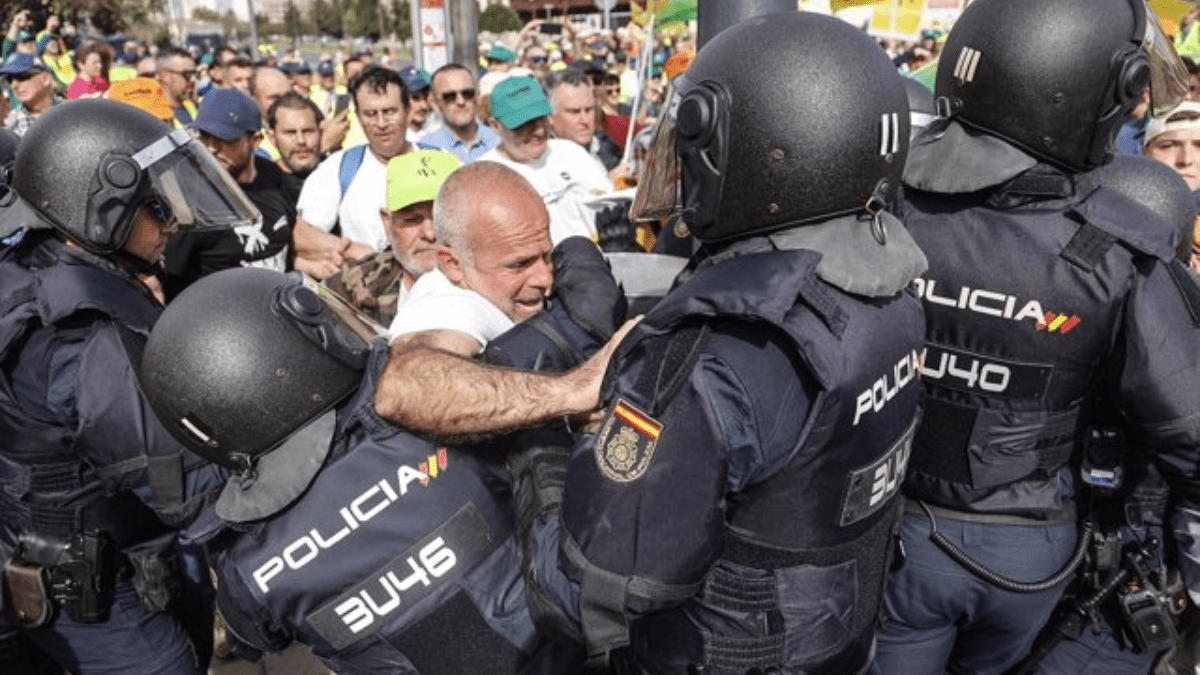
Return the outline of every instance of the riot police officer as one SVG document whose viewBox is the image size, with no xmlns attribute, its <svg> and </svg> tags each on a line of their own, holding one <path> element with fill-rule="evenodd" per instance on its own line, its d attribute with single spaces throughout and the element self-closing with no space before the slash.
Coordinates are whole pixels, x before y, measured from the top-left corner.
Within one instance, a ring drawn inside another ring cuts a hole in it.
<svg viewBox="0 0 1200 675">
<path fill-rule="evenodd" d="M 132 365 L 162 307 L 141 279 L 156 270 L 168 236 L 178 227 L 247 225 L 258 214 L 207 151 L 183 131 L 175 131 L 133 106 L 101 100 L 87 100 L 61 105 L 46 113 L 23 139 L 0 205 L 0 287 L 4 287 L 4 307 L 0 315 L 0 474 L 0 556 L 4 561 L 4 624 L 16 628 L 73 673 L 205 673 L 207 665 L 171 611 L 194 618 L 212 617 L 209 607 L 172 607 L 179 585 L 174 553 L 175 528 L 188 524 L 224 479 L 223 473 L 186 450 L 158 424 L 137 387 Z M 210 624 L 195 633 L 212 641 Z"/>
<path fill-rule="evenodd" d="M 1175 224 L 1146 214 L 1145 209 L 1112 189 L 1079 190 L 1076 177 L 1111 160 L 1115 133 L 1148 86 L 1156 109 L 1168 109 L 1186 92 L 1186 74 L 1144 0 L 978 0 L 957 21 L 943 49 L 935 90 L 941 119 L 915 140 L 904 176 L 906 198 L 900 214 L 929 259 L 929 270 L 915 285 L 927 311 L 927 344 L 923 366 L 924 406 L 904 488 L 908 500 L 902 535 L 908 562 L 889 580 L 875 672 L 891 675 L 952 672 L 1000 674 L 1024 656 L 1086 552 L 1092 527 L 1076 532 L 1087 501 L 1082 459 L 1109 409 L 1121 412 L 1137 447 L 1149 454 L 1185 509 L 1200 500 L 1200 388 L 1196 285 L 1174 258 Z M 1181 564 L 1194 598 L 1200 589 L 1192 540 L 1181 536 Z"/>
<path fill-rule="evenodd" d="M 1176 616 L 1185 605 L 1176 571 L 1169 568 L 1163 540 L 1170 491 L 1147 454 L 1135 450 L 1117 411 L 1107 412 L 1107 425 L 1093 430 L 1081 476 L 1088 484 L 1087 509 L 1096 526 L 1089 555 L 1031 652 L 1012 672 L 1016 675 L 1064 675 L 1083 672 L 1099 675 L 1145 675 L 1163 652 L 1180 644 Z M 1102 187 L 1126 195 L 1151 212 L 1136 219 L 1140 224 L 1160 218 L 1174 225 L 1175 258 L 1184 264 L 1190 256 L 1196 206 L 1187 183 L 1169 166 L 1139 155 L 1116 154 L 1111 162 L 1074 178 L 1080 195 Z M 1147 233 L 1170 234 L 1171 227 L 1144 227 Z"/>
<path fill-rule="evenodd" d="M 592 656 L 614 655 L 623 670 L 636 673 L 858 673 L 867 667 L 872 651 L 874 627 L 898 511 L 898 489 L 913 432 L 919 392 L 915 376 L 924 323 L 918 302 L 904 289 L 926 263 L 900 222 L 883 209 L 897 185 L 907 151 L 909 115 L 904 87 L 887 58 L 868 37 L 839 20 L 812 13 L 768 13 L 726 29 L 706 44 L 678 80 L 656 132 L 647 172 L 632 209 L 639 219 L 680 216 L 704 246 L 684 272 L 686 278 L 633 329 L 613 358 L 603 393 L 607 414 L 597 433 L 574 445 L 562 494 L 563 565 L 576 584 L 583 635 Z M 769 68 L 756 59 L 759 52 L 772 55 Z"/>
<path fill-rule="evenodd" d="M 315 655 L 336 672 L 447 675 L 466 673 L 569 673 L 579 660 L 575 646 L 545 640 L 537 633 L 530 612 L 513 529 L 513 510 L 503 447 L 471 448 L 450 447 L 386 423 L 371 405 L 388 354 L 384 331 L 325 288 L 263 269 L 227 270 L 201 280 L 173 301 L 150 335 L 141 368 L 143 386 L 159 418 L 183 443 L 235 472 L 206 520 L 188 535 L 207 546 L 218 580 L 218 605 L 231 632 L 254 649 L 277 652 L 295 640 L 311 646 Z M 553 363 L 564 369 L 601 346 L 607 335 L 590 335 L 557 303 L 491 344 L 496 357 L 513 366 Z M 576 258 L 559 266 L 581 286 L 576 292 L 593 299 L 603 280 L 585 269 L 595 262 Z M 586 240 L 580 240 L 603 267 L 598 249 Z M 610 275 L 607 290 L 618 290 Z"/>
</svg>

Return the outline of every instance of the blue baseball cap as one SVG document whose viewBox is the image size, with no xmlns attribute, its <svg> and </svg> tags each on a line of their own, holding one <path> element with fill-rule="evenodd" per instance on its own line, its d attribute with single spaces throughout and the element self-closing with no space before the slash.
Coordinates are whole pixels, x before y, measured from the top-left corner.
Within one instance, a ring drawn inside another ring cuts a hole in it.
<svg viewBox="0 0 1200 675">
<path fill-rule="evenodd" d="M 532 77 L 525 76 L 507 78 L 496 84 L 490 95 L 490 106 L 492 114 L 506 128 L 511 130 L 539 117 L 551 114 L 551 108 L 541 87 Z"/>
<path fill-rule="evenodd" d="M 311 74 L 312 72 L 311 68 L 306 61 L 301 61 L 297 62 L 289 62 L 278 65 L 279 70 L 287 74 Z"/>
<path fill-rule="evenodd" d="M 429 88 L 430 84 L 427 78 L 416 67 L 410 66 L 400 70 L 399 74 L 407 89 L 410 93 L 415 92 L 419 92 Z"/>
<path fill-rule="evenodd" d="M 49 72 L 49 70 L 40 58 L 32 54 L 20 52 L 14 52 L 0 67 L 0 74 L 5 75 L 17 75 L 26 73 L 33 70 L 38 70 L 44 72 Z"/>
<path fill-rule="evenodd" d="M 196 117 L 190 127 L 226 142 L 232 142 L 247 134 L 261 130 L 262 122 L 257 104 L 245 94 L 234 88 L 217 88 L 212 90 L 201 100 Z"/>
<path fill-rule="evenodd" d="M 316 71 L 318 75 L 325 76 L 330 76 L 335 74 L 335 68 L 332 62 L 324 59 L 323 61 L 319 62 Z"/>
</svg>

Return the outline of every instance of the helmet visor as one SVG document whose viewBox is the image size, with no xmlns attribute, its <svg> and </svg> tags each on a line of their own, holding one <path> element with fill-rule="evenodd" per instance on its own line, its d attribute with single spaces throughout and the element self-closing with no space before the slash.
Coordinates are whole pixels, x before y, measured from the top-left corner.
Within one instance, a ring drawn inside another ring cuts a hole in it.
<svg viewBox="0 0 1200 675">
<path fill-rule="evenodd" d="M 260 213 L 234 180 L 208 151 L 184 129 L 178 129 L 141 150 L 133 158 L 150 178 L 152 189 L 157 199 L 161 201 L 162 212 L 174 217 L 181 229 L 222 229 L 253 224 L 262 218 Z"/>
<path fill-rule="evenodd" d="M 368 345 L 378 338 L 388 336 L 388 329 L 377 322 L 368 315 L 357 309 L 332 290 L 305 273 L 302 277 L 302 285 L 312 291 L 341 322 Z"/>
<path fill-rule="evenodd" d="M 1141 46 L 1148 56 L 1150 67 L 1150 88 L 1152 112 L 1156 115 L 1164 115 L 1187 97 L 1189 76 L 1185 67 L 1176 52 L 1170 39 L 1165 34 L 1157 17 L 1149 6 L 1142 0 L 1146 17 L 1144 34 L 1142 38 Z"/>
<path fill-rule="evenodd" d="M 633 222 L 640 222 L 666 219 L 680 210 L 681 204 L 680 164 L 676 146 L 676 116 L 680 100 L 679 89 L 673 85 L 668 95 L 668 103 L 655 125 L 643 172 L 639 178 L 637 190 L 631 208 L 630 217 Z M 676 81 L 684 80 L 682 75 Z"/>
</svg>

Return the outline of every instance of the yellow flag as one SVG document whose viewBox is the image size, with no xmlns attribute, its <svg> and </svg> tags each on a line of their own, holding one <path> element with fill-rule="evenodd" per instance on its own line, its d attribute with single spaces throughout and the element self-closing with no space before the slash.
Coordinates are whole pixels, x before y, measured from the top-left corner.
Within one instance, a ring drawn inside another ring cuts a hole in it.
<svg viewBox="0 0 1200 675">
<path fill-rule="evenodd" d="M 923 12 L 925 4 L 924 0 L 883 0 L 876 5 L 870 24 L 872 33 L 888 37 L 914 40 L 919 38 Z"/>
<path fill-rule="evenodd" d="M 651 17 L 669 4 L 672 0 L 648 0 L 644 7 L 640 3 L 631 1 L 630 4 L 632 21 L 637 25 L 645 27 L 648 24 Z"/>
<path fill-rule="evenodd" d="M 886 0 L 830 0 L 830 9 L 835 12 L 839 11 L 848 7 L 859 6 L 874 4 L 885 1 Z"/>
<path fill-rule="evenodd" d="M 1150 0 L 1149 4 L 1160 20 L 1166 20 L 1173 21 L 1177 26 L 1179 21 L 1192 7 L 1194 3 L 1186 0 Z"/>
</svg>

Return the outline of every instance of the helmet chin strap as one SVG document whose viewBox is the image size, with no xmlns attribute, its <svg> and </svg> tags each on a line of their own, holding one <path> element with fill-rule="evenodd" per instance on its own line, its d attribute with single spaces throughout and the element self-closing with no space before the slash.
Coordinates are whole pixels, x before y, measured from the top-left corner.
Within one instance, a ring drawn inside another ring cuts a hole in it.
<svg viewBox="0 0 1200 675">
<path fill-rule="evenodd" d="M 152 275 L 156 275 L 164 271 L 161 261 L 157 261 L 149 262 L 122 249 L 107 255 L 112 259 L 124 270 L 136 276 Z"/>
<path fill-rule="evenodd" d="M 120 250 L 105 254 L 100 254 L 90 251 L 74 239 L 65 234 L 60 232 L 59 237 L 62 241 L 72 247 L 76 254 L 86 258 L 94 263 L 116 267 L 132 276 L 157 275 L 164 271 L 160 261 L 149 262 L 126 251 Z"/>
</svg>

